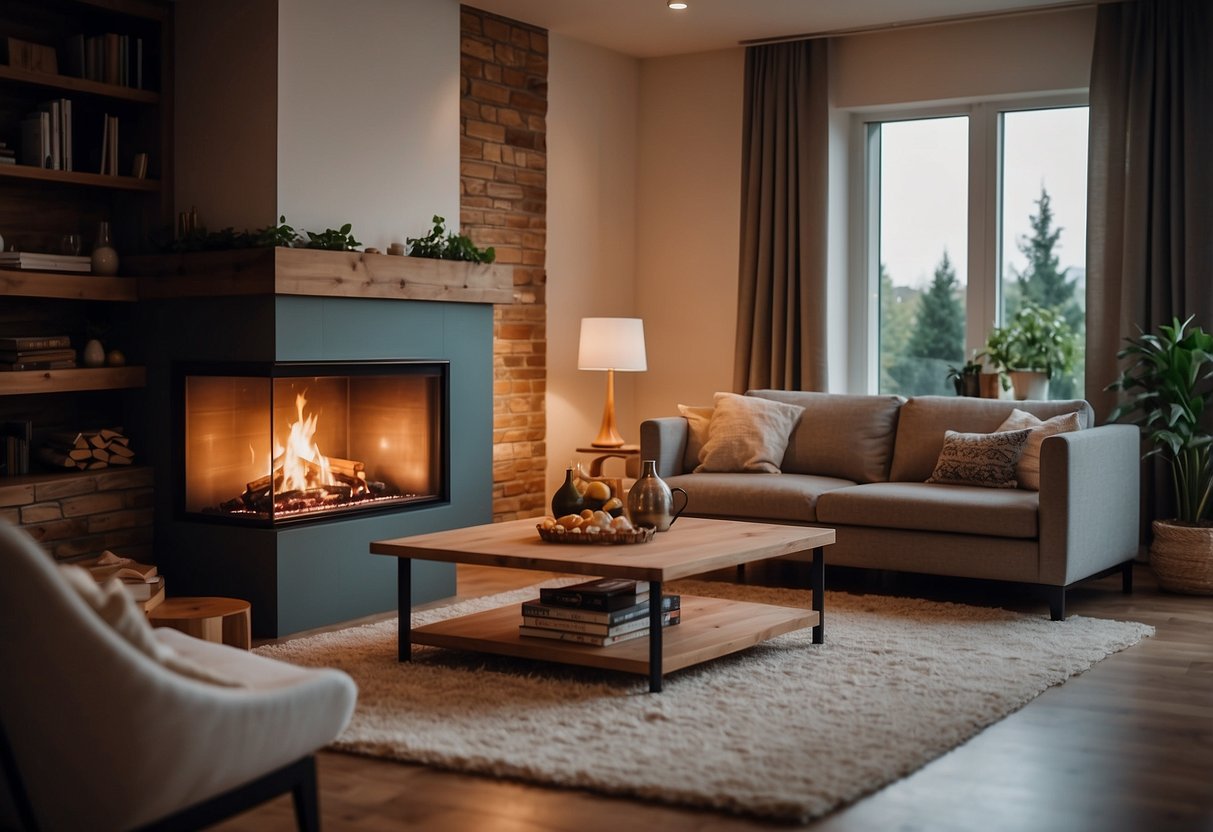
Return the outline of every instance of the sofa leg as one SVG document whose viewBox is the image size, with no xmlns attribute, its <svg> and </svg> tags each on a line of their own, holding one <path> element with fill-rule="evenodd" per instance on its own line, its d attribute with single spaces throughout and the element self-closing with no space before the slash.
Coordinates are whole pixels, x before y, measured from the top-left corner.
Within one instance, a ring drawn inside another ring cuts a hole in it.
<svg viewBox="0 0 1213 832">
<path fill-rule="evenodd" d="M 1051 620 L 1056 621 L 1065 621 L 1065 587 L 1049 587 L 1048 589 Z"/>
<path fill-rule="evenodd" d="M 297 829 L 301 832 L 319 832 L 320 824 L 315 757 L 310 756 L 292 789 L 293 800 L 296 816 Z"/>
<path fill-rule="evenodd" d="M 736 582 L 740 584 L 746 583 L 746 564 L 743 563 L 736 566 Z"/>
<path fill-rule="evenodd" d="M 1132 594 L 1133 588 L 1133 561 L 1131 560 L 1124 563 L 1121 568 L 1122 584 L 1122 594 Z"/>
</svg>

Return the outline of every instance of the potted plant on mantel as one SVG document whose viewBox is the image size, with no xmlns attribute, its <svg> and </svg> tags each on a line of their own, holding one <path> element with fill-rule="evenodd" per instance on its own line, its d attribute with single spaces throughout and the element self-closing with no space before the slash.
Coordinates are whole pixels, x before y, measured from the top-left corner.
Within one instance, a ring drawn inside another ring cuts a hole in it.
<svg viewBox="0 0 1213 832">
<path fill-rule="evenodd" d="M 1213 336 L 1191 325 L 1193 318 L 1158 327 L 1158 334 L 1143 334 L 1138 338 L 1126 338 L 1128 345 L 1117 354 L 1119 359 L 1132 359 L 1133 363 L 1106 389 L 1123 391 L 1128 396 L 1111 413 L 1112 422 L 1128 416 L 1128 421 L 1140 425 L 1152 447 L 1145 456 L 1161 455 L 1169 464 L 1176 503 L 1176 517 L 1166 520 L 1153 520 L 1150 563 L 1163 589 L 1196 594 L 1213 594 L 1213 526 L 1208 519 L 1213 482 L 1210 448 L 1213 438 L 1204 425 L 1205 408 L 1210 392 L 1209 378 L 1213 378 Z"/>
<path fill-rule="evenodd" d="M 1077 336 L 1063 317 L 1054 311 L 1026 304 L 1014 316 L 1008 326 L 996 328 L 990 333 L 982 356 L 1009 375 L 1016 400 L 1044 400 L 1048 398 L 1049 379 L 1055 375 L 1064 374 L 1072 369 L 1077 350 Z"/>
</svg>

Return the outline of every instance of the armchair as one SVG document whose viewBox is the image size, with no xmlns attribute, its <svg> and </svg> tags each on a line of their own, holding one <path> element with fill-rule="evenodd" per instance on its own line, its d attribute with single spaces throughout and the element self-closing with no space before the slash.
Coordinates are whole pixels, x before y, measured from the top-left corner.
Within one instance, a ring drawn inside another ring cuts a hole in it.
<svg viewBox="0 0 1213 832">
<path fill-rule="evenodd" d="M 0 828 L 119 830 L 139 828 L 193 828 L 214 822 L 288 790 L 293 791 L 300 829 L 319 828 L 313 752 L 335 738 L 349 721 L 356 697 L 355 683 L 341 671 L 300 668 L 226 646 L 204 642 L 163 627 L 150 636 L 183 660 L 236 684 L 229 687 L 192 678 L 167 667 L 118 633 L 73 589 L 48 554 L 25 533 L 0 520 L 0 558 L 5 574 L 0 583 L 0 814 Z"/>
</svg>

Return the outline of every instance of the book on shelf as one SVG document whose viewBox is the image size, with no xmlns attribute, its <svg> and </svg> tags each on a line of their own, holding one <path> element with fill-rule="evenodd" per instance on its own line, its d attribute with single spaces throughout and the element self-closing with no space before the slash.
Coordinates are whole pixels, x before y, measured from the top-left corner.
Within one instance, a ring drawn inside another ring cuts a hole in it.
<svg viewBox="0 0 1213 832">
<path fill-rule="evenodd" d="M 76 368 L 77 364 L 74 358 L 70 359 L 14 361 L 0 361 L 0 372 L 17 372 Z"/>
<path fill-rule="evenodd" d="M 105 113 L 103 117 L 102 143 L 99 169 L 99 173 L 103 175 L 119 175 L 118 163 L 119 118 Z"/>
<path fill-rule="evenodd" d="M 616 625 L 639 619 L 647 620 L 650 612 L 650 601 L 646 599 L 632 606 L 610 611 L 591 610 L 546 604 L 537 598 L 521 604 L 522 615 L 539 618 L 547 618 L 588 623 L 603 626 Z M 667 612 L 680 609 L 680 595 L 662 595 L 662 611 Z"/>
<path fill-rule="evenodd" d="M 45 271 L 57 271 L 79 273 L 87 273 L 91 271 L 91 257 L 84 255 L 71 255 L 37 252 L 0 252 L 0 268 L 22 270 Z"/>
<path fill-rule="evenodd" d="M 28 420 L 8 420 L 0 423 L 0 437 L 3 437 L 4 457 L 4 471 L 7 476 L 16 476 L 29 473 L 30 445 L 32 438 L 32 422 Z"/>
<path fill-rule="evenodd" d="M 557 618 L 523 615 L 522 626 L 526 628 L 609 637 L 627 634 L 639 630 L 648 631 L 650 624 L 648 616 L 613 625 L 598 624 Z M 662 626 L 676 625 L 680 622 L 681 610 L 662 613 Z"/>
<path fill-rule="evenodd" d="M 71 338 L 67 335 L 54 335 L 52 336 L 14 336 L 0 337 L 0 349 L 19 351 L 60 349 L 71 347 Z"/>
<path fill-rule="evenodd" d="M 45 112 L 38 112 L 27 115 L 21 122 L 21 164 L 41 168 L 49 168 L 51 163 L 50 144 L 50 129 L 49 114 Z"/>
<path fill-rule="evenodd" d="M 74 359 L 76 355 L 75 350 L 70 348 L 55 348 L 40 350 L 14 350 L 0 349 L 0 361 L 9 362 L 36 361 L 44 361 L 68 359 Z"/>
<path fill-rule="evenodd" d="M 600 578 L 563 587 L 540 587 L 540 599 L 543 604 L 609 611 L 631 606 L 646 599 L 649 588 L 649 582 L 617 578 Z"/>
</svg>

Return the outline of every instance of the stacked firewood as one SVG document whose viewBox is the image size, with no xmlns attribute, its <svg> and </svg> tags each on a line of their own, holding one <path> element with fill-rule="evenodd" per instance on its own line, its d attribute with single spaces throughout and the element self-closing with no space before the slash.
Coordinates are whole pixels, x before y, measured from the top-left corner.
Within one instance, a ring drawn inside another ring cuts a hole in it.
<svg viewBox="0 0 1213 832">
<path fill-rule="evenodd" d="M 55 468 L 85 470 L 92 470 L 115 466 L 132 465 L 135 453 L 130 447 L 130 441 L 120 427 L 78 432 L 61 431 L 48 434 L 39 450 L 39 457 L 42 462 Z"/>
<path fill-rule="evenodd" d="M 282 457 L 273 460 L 273 473 L 248 483 L 243 494 L 220 505 L 219 510 L 224 512 L 247 511 L 266 513 L 273 511 L 298 511 L 329 507 L 335 505 L 394 495 L 394 491 L 384 483 L 367 480 L 364 462 L 333 457 L 326 457 L 333 483 L 319 484 L 322 474 L 320 466 L 311 461 L 302 461 L 315 485 L 306 489 L 283 490 L 284 480 Z"/>
</svg>

